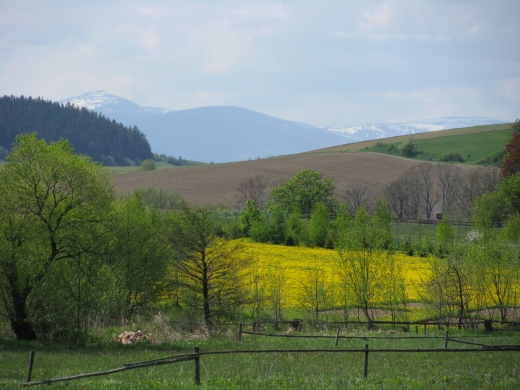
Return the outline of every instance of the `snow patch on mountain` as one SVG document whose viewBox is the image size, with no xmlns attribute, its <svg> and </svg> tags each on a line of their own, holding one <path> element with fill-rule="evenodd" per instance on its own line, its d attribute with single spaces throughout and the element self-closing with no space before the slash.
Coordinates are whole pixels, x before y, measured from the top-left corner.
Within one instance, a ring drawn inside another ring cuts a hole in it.
<svg viewBox="0 0 520 390">
<path fill-rule="evenodd" d="M 386 138 L 403 135 L 408 135 L 449 129 L 505 123 L 504 121 L 481 117 L 445 117 L 443 118 L 435 118 L 418 121 L 388 124 L 371 124 L 351 126 L 333 126 L 321 127 L 326 131 L 340 135 L 348 139 L 348 142 L 356 142 L 369 140 Z"/>
<path fill-rule="evenodd" d="M 305 152 L 342 144 L 433 131 L 490 124 L 496 124 L 504 122 L 487 118 L 463 117 L 449 117 L 389 124 L 373 124 L 317 127 L 301 123 L 283 120 L 243 108 L 223 106 L 213 107 L 202 107 L 179 111 L 155 107 L 143 107 L 129 100 L 98 90 L 61 100 L 60 103 L 69 103 L 94 111 L 131 127 L 136 126 L 145 134 L 152 148 L 155 153 L 179 156 L 193 160 L 211 162 L 227 162 Z"/>
<path fill-rule="evenodd" d="M 124 113 L 132 115 L 159 115 L 172 112 L 175 110 L 155 107 L 147 107 L 141 106 L 129 100 L 119 97 L 115 95 L 109 94 L 102 90 L 96 90 L 73 97 L 71 97 L 61 100 L 60 103 L 65 103 L 69 102 L 74 105 L 80 107 L 84 107 L 90 110 L 99 112 L 109 117 L 115 113 L 119 114 Z"/>
</svg>

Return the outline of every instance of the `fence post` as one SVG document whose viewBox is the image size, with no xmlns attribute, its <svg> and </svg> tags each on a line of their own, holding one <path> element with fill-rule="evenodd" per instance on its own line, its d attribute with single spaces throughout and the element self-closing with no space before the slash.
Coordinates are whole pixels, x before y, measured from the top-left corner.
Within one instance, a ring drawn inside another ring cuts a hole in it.
<svg viewBox="0 0 520 390">
<path fill-rule="evenodd" d="M 27 380 L 26 383 L 30 383 L 31 381 L 32 372 L 34 360 L 35 351 L 33 350 L 31 351 L 30 352 L 30 359 L 27 376 Z"/>
<path fill-rule="evenodd" d="M 365 353 L 364 368 L 364 379 L 367 379 L 368 377 L 368 356 L 369 352 L 368 347 L 369 349 L 368 344 L 365 344 L 365 350 L 364 355 Z"/>
<path fill-rule="evenodd" d="M 200 362 L 199 347 L 194 347 L 194 352 L 195 356 L 194 361 L 195 375 L 194 377 L 195 385 L 200 385 Z"/>
<path fill-rule="evenodd" d="M 424 333 L 426 336 L 426 328 L 427 326 L 425 322 L 424 327 Z"/>
<path fill-rule="evenodd" d="M 416 334 L 418 334 L 418 325 L 415 326 Z"/>
<path fill-rule="evenodd" d="M 448 342 L 449 338 L 448 337 L 448 330 L 445 331 L 445 335 L 444 346 L 446 350 L 448 347 Z"/>
<path fill-rule="evenodd" d="M 340 327 L 338 327 L 336 336 L 334 344 L 334 348 L 337 348 L 339 337 L 340 331 Z"/>
<path fill-rule="evenodd" d="M 243 330 L 242 326 L 243 327 L 242 323 L 239 323 L 238 334 L 238 340 L 239 342 L 242 341 L 242 328 Z"/>
</svg>

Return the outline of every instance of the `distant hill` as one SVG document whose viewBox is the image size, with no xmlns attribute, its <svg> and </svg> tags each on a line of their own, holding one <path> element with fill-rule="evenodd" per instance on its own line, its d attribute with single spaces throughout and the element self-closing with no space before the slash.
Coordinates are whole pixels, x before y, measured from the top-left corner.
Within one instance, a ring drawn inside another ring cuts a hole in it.
<svg viewBox="0 0 520 390">
<path fill-rule="evenodd" d="M 429 120 L 392 124 L 374 124 L 354 126 L 332 126 L 318 127 L 279 119 L 243 108 L 226 106 L 206 107 L 175 111 L 170 109 L 140 106 L 126 99 L 100 91 L 95 91 L 62 100 L 103 114 L 128 126 L 136 126 L 145 133 L 154 153 L 179 156 L 187 159 L 208 162 L 229 162 L 299 153 L 349 143 L 419 133 L 471 126 L 501 123 L 501 121 L 487 118 L 461 117 L 438 118 Z"/>
<path fill-rule="evenodd" d="M 346 140 L 341 136 L 313 126 L 279 119 L 244 108 L 228 106 L 205 107 L 176 111 L 166 109 L 140 106 L 125 99 L 100 91 L 95 91 L 62 100 L 93 110 L 130 126 L 135 125 L 146 134 L 154 153 L 178 156 L 191 160 L 216 163 L 238 161 L 305 152 L 314 149 L 343 144 Z"/>
<path fill-rule="evenodd" d="M 120 123 L 106 118 L 101 114 L 71 105 L 66 105 L 55 102 L 47 101 L 41 98 L 5 96 L 0 99 L 0 146 L 10 149 L 18 134 L 37 132 L 40 138 L 44 138 L 47 142 L 57 141 L 61 138 L 67 139 L 73 146 L 76 153 L 88 155 L 98 162 L 103 162 L 107 165 L 126 165 L 139 164 L 143 159 L 153 158 L 150 146 L 144 134 L 135 127 L 127 127 Z"/>
</svg>

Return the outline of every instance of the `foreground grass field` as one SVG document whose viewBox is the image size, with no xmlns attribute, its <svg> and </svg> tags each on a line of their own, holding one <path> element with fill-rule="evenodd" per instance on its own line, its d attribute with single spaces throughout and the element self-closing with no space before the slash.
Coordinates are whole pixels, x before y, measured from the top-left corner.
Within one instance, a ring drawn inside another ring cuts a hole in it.
<svg viewBox="0 0 520 390">
<path fill-rule="evenodd" d="M 227 354 L 201 357 L 201 386 L 194 386 L 194 362 L 190 361 L 156 367 L 137 369 L 106 376 L 88 378 L 53 384 L 53 388 L 81 389 L 100 388 L 104 389 L 195 388 L 255 389 L 262 388 L 304 389 L 341 389 L 355 386 L 364 389 L 382 388 L 431 389 L 511 389 L 520 387 L 519 351 L 493 352 L 484 350 L 480 352 L 449 352 L 371 353 L 369 357 L 368 380 L 363 375 L 364 353 L 305 353 L 295 352 L 285 353 Z M 34 344 L 0 341 L 0 388 L 20 388 L 26 378 L 30 350 L 36 351 L 31 381 L 35 381 L 118 368 L 128 363 L 192 353 L 195 346 L 200 346 L 200 352 L 235 350 L 270 350 L 333 349 L 332 339 L 317 339 L 273 338 L 244 335 L 242 343 L 236 340 L 235 328 L 231 329 L 226 334 L 209 338 L 188 337 L 175 343 L 154 345 L 141 344 L 125 346 L 113 343 L 104 343 L 81 350 L 56 349 Z M 349 334 L 391 337 L 387 339 L 341 339 L 337 349 L 362 349 L 368 343 L 370 349 L 408 349 L 443 348 L 443 332 L 429 333 L 430 339 L 411 338 L 405 339 L 392 338 L 395 333 L 380 331 L 369 333 L 355 331 Z M 508 345 L 517 343 L 517 334 L 486 335 L 480 332 L 460 333 L 453 332 L 450 337 L 462 336 L 461 340 L 490 345 Z M 453 348 L 471 348 L 471 346 L 453 343 Z M 336 334 L 334 330 L 322 334 Z"/>
</svg>

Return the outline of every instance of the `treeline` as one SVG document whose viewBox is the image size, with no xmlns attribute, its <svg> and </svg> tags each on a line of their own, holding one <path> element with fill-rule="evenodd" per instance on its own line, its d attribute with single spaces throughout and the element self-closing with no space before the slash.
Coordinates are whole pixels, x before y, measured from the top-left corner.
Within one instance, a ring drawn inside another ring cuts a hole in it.
<svg viewBox="0 0 520 390">
<path fill-rule="evenodd" d="M 138 316 L 151 316 L 163 310 L 191 321 L 210 323 L 224 319 L 258 316 L 267 291 L 261 279 L 255 279 L 252 261 L 238 237 L 251 237 L 256 240 L 283 244 L 332 247 L 338 252 L 336 274 L 342 282 L 335 286 L 327 286 L 319 270 L 312 271 L 302 285 L 305 289 L 305 305 L 316 312 L 327 307 L 328 295 L 342 295 L 342 307 L 359 309 L 371 322 L 374 307 L 383 301 L 392 307 L 393 316 L 406 311 L 407 299 L 403 276 L 394 257 L 390 224 L 395 215 L 387 200 L 379 197 L 370 208 L 362 204 L 354 210 L 336 199 L 334 180 L 307 169 L 266 194 L 267 181 L 259 176 L 238 187 L 238 198 L 244 205 L 239 218 L 229 221 L 216 211 L 190 205 L 180 197 L 151 189 L 138 191 L 123 199 L 116 199 L 107 171 L 83 155 L 74 154 L 71 145 L 65 140 L 48 144 L 34 134 L 17 136 L 8 162 L 0 170 L 0 318 L 8 323 L 18 339 L 85 344 L 94 325 L 108 326 L 130 323 Z M 426 300 L 436 309 L 436 316 L 457 316 L 461 323 L 472 318 L 474 308 L 499 308 L 501 319 L 508 319 L 508 309 L 517 304 L 520 267 L 517 244 L 520 238 L 520 153 L 520 121 L 508 147 L 503 172 L 496 190 L 476 197 L 471 209 L 478 231 L 460 243 L 445 214 L 432 239 L 426 237 L 419 248 L 431 260 L 430 277 L 424 281 Z M 281 313 L 283 274 L 276 274 L 270 287 L 273 312 Z M 498 235 L 493 228 L 495 213 L 503 205 L 505 225 Z M 452 193 L 440 186 L 447 212 L 453 212 Z M 271 211 L 266 217 L 260 206 Z"/>
<path fill-rule="evenodd" d="M 334 217 L 343 213 L 353 219 L 360 208 L 370 212 L 383 206 L 391 221 L 413 221 L 441 219 L 445 217 L 457 222 L 474 222 L 477 227 L 502 225 L 506 220 L 508 215 L 505 199 L 496 193 L 499 183 L 499 170 L 492 167 L 479 167 L 465 174 L 457 165 L 422 163 L 411 168 L 394 181 L 390 183 L 380 192 L 375 192 L 366 186 L 355 184 L 338 193 L 333 179 L 324 177 L 321 173 L 308 170 L 301 171 L 289 181 L 269 190 L 268 180 L 260 176 L 242 182 L 237 188 L 237 203 L 241 211 L 239 233 L 249 237 L 258 242 L 270 242 L 280 244 L 315 246 L 333 248 L 335 232 Z"/>
<path fill-rule="evenodd" d="M 159 162 L 163 162 L 176 166 L 186 166 L 199 165 L 203 164 L 203 163 L 186 160 L 179 156 L 179 158 L 175 158 L 174 156 L 163 154 L 154 154 L 154 161 Z"/>
<path fill-rule="evenodd" d="M 3 96 L 0 100 L 0 147 L 6 149 L 10 150 L 18 134 L 37 132 L 39 136 L 47 141 L 55 142 L 62 138 L 68 140 L 73 146 L 76 153 L 84 154 L 89 156 L 96 161 L 101 162 L 108 166 L 113 165 L 140 165 L 143 160 L 153 158 L 150 146 L 144 134 L 136 127 L 127 127 L 98 113 L 90 111 L 85 108 L 78 108 L 69 103 L 63 104 L 38 98 L 27 97 Z"/>
</svg>

